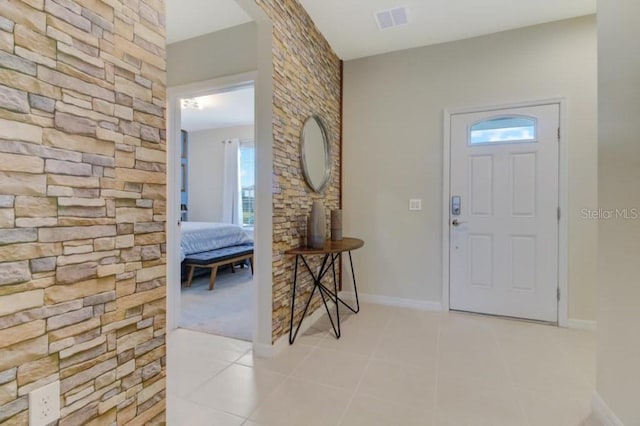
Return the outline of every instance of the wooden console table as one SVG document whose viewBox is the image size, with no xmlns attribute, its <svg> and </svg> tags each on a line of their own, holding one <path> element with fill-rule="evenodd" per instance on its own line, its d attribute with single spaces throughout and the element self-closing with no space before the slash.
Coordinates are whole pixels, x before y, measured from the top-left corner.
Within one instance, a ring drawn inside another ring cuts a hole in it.
<svg viewBox="0 0 640 426">
<path fill-rule="evenodd" d="M 339 305 L 342 304 L 356 314 L 359 312 L 359 303 L 352 259 L 351 251 L 363 247 L 364 241 L 354 238 L 343 238 L 341 241 L 335 241 L 327 240 L 323 248 L 317 249 L 307 247 L 303 247 L 292 249 L 285 251 L 285 255 L 295 256 L 295 264 L 292 296 L 289 341 L 291 345 L 295 340 L 303 320 L 306 315 L 311 301 L 316 290 L 318 289 L 337 339 L 341 337 L 340 324 Z M 338 292 L 335 267 L 335 261 L 340 257 L 343 252 L 348 252 L 350 264 L 354 285 L 354 290 L 356 301 L 356 305 L 355 309 L 338 297 Z M 301 318 L 294 332 L 294 317 L 298 268 L 300 259 L 314 281 L 314 287 L 307 301 Z M 320 269 L 316 275 L 307 262 L 307 256 L 320 255 L 324 256 Z M 322 284 L 322 280 L 329 271 L 332 270 L 333 280 L 333 291 Z M 325 294 L 335 304 L 336 312 L 336 319 L 335 324 L 325 298 Z"/>
</svg>

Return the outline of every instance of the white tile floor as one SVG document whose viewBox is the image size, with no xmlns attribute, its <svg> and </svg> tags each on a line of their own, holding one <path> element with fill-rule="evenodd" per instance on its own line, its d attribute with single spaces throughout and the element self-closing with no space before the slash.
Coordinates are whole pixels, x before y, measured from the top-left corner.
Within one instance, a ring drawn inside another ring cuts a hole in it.
<svg viewBox="0 0 640 426">
<path fill-rule="evenodd" d="M 229 425 L 312 426 L 347 425 L 456 426 L 461 425 L 596 426 L 589 409 L 595 378 L 595 341 L 593 333 L 489 317 L 456 313 L 437 313 L 366 304 L 358 315 L 351 315 L 343 320 L 342 337 L 339 341 L 327 332 L 330 328 L 326 316 L 275 359 L 253 358 L 250 343 L 180 329 L 170 334 L 168 344 L 168 422 L 170 426 Z"/>
</svg>

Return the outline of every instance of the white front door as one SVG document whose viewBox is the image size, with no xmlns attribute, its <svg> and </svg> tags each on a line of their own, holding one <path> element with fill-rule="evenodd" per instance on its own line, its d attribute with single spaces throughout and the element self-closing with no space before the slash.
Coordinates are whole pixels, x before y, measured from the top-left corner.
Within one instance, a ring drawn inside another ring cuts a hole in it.
<svg viewBox="0 0 640 426">
<path fill-rule="evenodd" d="M 450 309 L 546 321 L 557 322 L 558 255 L 559 157 L 559 104 L 535 106 L 451 115 L 450 216 Z"/>
</svg>

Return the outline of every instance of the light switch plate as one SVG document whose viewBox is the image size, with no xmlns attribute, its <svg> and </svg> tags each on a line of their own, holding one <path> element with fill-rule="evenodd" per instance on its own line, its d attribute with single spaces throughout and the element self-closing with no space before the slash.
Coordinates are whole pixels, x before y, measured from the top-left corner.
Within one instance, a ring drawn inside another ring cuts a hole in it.
<svg viewBox="0 0 640 426">
<path fill-rule="evenodd" d="M 410 199 L 409 202 L 409 211 L 421 211 L 422 209 L 422 200 L 420 199 Z"/>
<path fill-rule="evenodd" d="M 60 382 L 56 381 L 29 393 L 29 426 L 45 426 L 50 424 L 60 418 Z"/>
</svg>

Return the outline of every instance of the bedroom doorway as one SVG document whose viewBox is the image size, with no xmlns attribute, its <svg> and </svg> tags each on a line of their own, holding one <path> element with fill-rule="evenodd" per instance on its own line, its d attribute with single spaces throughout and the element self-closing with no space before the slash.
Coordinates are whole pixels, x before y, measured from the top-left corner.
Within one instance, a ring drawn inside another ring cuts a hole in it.
<svg viewBox="0 0 640 426">
<path fill-rule="evenodd" d="M 173 275 L 180 283 L 168 308 L 173 309 L 174 327 L 176 327 L 250 341 L 254 340 L 256 283 L 253 268 L 254 227 L 256 219 L 255 186 L 255 85 L 253 75 L 244 73 L 233 80 L 204 82 L 183 90 L 172 97 L 175 128 L 172 133 L 180 135 L 178 143 L 170 156 L 178 175 L 169 182 L 170 192 L 178 193 L 179 217 L 179 235 L 172 243 L 173 250 L 167 250 L 175 265 L 179 265 L 179 271 Z"/>
</svg>

